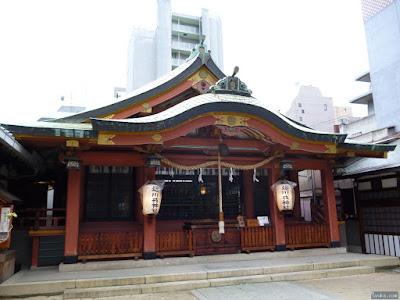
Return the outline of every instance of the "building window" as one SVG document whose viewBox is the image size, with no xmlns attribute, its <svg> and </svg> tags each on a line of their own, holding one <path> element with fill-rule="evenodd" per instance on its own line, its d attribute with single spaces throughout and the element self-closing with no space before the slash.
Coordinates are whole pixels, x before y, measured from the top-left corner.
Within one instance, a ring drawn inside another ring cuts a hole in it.
<svg viewBox="0 0 400 300">
<path fill-rule="evenodd" d="M 301 111 L 304 115 L 305 112 L 303 108 Z"/>
<path fill-rule="evenodd" d="M 87 166 L 86 185 L 85 218 L 86 221 L 117 221 L 132 220 L 134 215 L 133 197 L 134 185 L 134 175 L 133 168 L 129 167 L 103 166 Z"/>
<path fill-rule="evenodd" d="M 302 107 L 302 104 L 300 103 L 298 103 L 298 107 Z"/>
<path fill-rule="evenodd" d="M 172 177 L 164 168 L 159 168 L 156 173 L 156 179 L 165 179 L 165 184 L 159 213 L 156 220 L 186 220 L 209 219 L 218 219 L 219 215 L 218 192 L 218 169 L 210 168 L 205 168 L 202 175 L 203 183 L 198 183 L 198 171 L 180 171 Z M 223 209 L 225 218 L 230 219 L 235 218 L 244 213 L 244 206 L 242 198 L 242 176 L 240 171 L 234 169 L 233 182 L 229 182 L 229 169 L 222 169 L 223 201 Z"/>
<path fill-rule="evenodd" d="M 327 104 L 324 104 L 324 111 L 327 111 Z"/>
<path fill-rule="evenodd" d="M 300 121 L 303 121 L 303 119 L 304 118 L 300 117 Z"/>
</svg>

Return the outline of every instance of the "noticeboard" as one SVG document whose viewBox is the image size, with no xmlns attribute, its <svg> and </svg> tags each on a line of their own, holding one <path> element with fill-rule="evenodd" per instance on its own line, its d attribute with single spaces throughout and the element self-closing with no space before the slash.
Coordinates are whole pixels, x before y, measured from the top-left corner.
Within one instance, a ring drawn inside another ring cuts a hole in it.
<svg viewBox="0 0 400 300">
<path fill-rule="evenodd" d="M 0 206 L 0 249 L 5 249 L 10 247 L 11 234 L 12 222 L 12 217 L 9 217 L 10 215 L 13 211 L 13 207 L 12 205 L 10 206 Z"/>
</svg>

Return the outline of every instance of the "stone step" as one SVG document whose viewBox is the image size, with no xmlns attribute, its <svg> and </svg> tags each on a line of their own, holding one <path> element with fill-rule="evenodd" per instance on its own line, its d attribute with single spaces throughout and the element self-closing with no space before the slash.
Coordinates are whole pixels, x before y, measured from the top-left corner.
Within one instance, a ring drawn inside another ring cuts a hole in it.
<svg viewBox="0 0 400 300">
<path fill-rule="evenodd" d="M 76 288 L 84 288 L 99 287 L 116 286 L 133 285 L 157 283 L 161 283 L 183 281 L 190 281 L 211 279 L 226 278 L 261 275 L 285 273 L 330 269 L 335 269 L 360 266 L 360 262 L 356 260 L 352 261 L 346 261 L 331 263 L 315 263 L 267 267 L 227 269 L 219 270 L 212 270 L 192 272 L 176 273 L 169 273 L 153 275 L 147 275 L 132 277 L 103 278 L 85 279 L 80 279 L 76 280 Z M 373 266 L 378 263 L 374 260 L 367 261 Z M 388 262 L 384 259 L 384 263 Z"/>
<path fill-rule="evenodd" d="M 80 262 L 75 264 L 65 264 L 61 263 L 59 266 L 59 272 L 95 271 L 108 270 L 129 269 L 140 268 L 157 267 L 177 265 L 186 265 L 210 263 L 216 263 L 236 261 L 247 261 L 264 259 L 289 258 L 311 256 L 323 256 L 339 254 L 346 254 L 346 247 L 340 247 L 338 248 L 322 248 L 304 249 L 293 251 L 263 252 L 256 252 L 249 254 L 242 253 L 238 254 L 207 255 L 203 256 L 187 257 L 171 257 L 167 259 L 141 260 L 136 261 L 132 260 L 108 261 L 91 261 L 84 263 Z"/>
<path fill-rule="evenodd" d="M 300 271 L 283 273 L 241 276 L 235 277 L 223 277 L 211 279 L 189 280 L 141 284 L 118 286 L 113 286 L 67 289 L 64 292 L 64 299 L 94 298 L 103 297 L 108 297 L 139 294 L 145 294 L 167 292 L 189 290 L 210 287 L 222 286 L 247 283 L 256 283 L 274 281 L 289 281 L 313 279 L 354 275 L 373 273 L 375 269 L 369 266 L 360 266 L 356 267 L 348 267 L 329 269 L 322 269 L 306 271 Z"/>
<path fill-rule="evenodd" d="M 0 298 L 61 294 L 63 293 L 72 294 L 79 291 L 83 293 L 97 293 L 96 287 L 105 295 L 114 293 L 114 289 L 121 290 L 120 293 L 141 293 L 148 291 L 172 288 L 176 289 L 181 288 L 185 289 L 193 283 L 209 286 L 224 285 L 239 283 L 272 281 L 277 280 L 296 280 L 348 275 L 352 272 L 365 272 L 374 268 L 393 266 L 399 266 L 400 258 L 374 255 L 348 254 L 339 254 L 323 256 L 309 256 L 302 258 L 288 259 L 260 259 L 252 262 L 248 261 L 235 261 L 190 265 L 153 267 L 141 269 L 106 271 L 102 272 L 96 271 L 67 273 L 42 269 L 21 271 L 5 282 L 0 285 Z"/>
</svg>

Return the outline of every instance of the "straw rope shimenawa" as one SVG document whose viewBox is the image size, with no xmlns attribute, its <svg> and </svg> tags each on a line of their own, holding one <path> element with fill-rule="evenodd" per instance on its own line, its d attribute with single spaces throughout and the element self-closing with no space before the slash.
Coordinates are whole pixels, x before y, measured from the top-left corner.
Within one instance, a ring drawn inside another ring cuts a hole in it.
<svg viewBox="0 0 400 300">
<path fill-rule="evenodd" d="M 259 168 L 264 165 L 270 162 L 276 158 L 282 157 L 285 155 L 282 153 L 278 153 L 270 157 L 255 164 L 249 165 L 238 165 L 221 161 L 220 163 L 221 167 L 230 168 L 241 170 L 251 170 Z M 218 165 L 218 160 L 216 161 L 210 161 L 195 165 L 183 165 L 173 162 L 168 159 L 157 153 L 155 155 L 161 158 L 163 163 L 180 170 L 194 170 L 202 168 L 206 168 L 214 165 Z"/>
<path fill-rule="evenodd" d="M 238 165 L 230 163 L 222 162 L 219 150 L 218 153 L 218 161 L 210 161 L 200 164 L 189 166 L 185 165 L 181 165 L 173 162 L 157 153 L 156 156 L 160 157 L 163 162 L 168 165 L 177 169 L 186 170 L 194 170 L 208 167 L 214 165 L 218 165 L 218 175 L 219 197 L 219 234 L 225 234 L 224 225 L 224 216 L 222 206 L 223 208 L 222 201 L 223 203 L 222 196 L 222 188 L 221 169 L 222 165 L 224 167 L 237 169 L 242 170 L 251 170 L 256 169 L 266 164 L 279 157 L 283 157 L 284 153 L 278 153 L 258 163 L 251 165 Z"/>
</svg>

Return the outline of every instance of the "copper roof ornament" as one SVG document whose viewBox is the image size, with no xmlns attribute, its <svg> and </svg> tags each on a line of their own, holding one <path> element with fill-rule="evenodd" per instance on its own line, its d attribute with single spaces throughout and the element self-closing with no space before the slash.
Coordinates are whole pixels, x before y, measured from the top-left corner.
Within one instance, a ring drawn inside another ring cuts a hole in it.
<svg viewBox="0 0 400 300">
<path fill-rule="evenodd" d="M 209 91 L 212 93 L 217 94 L 233 94 L 250 97 L 252 93 L 252 91 L 246 87 L 248 86 L 237 77 L 235 77 L 239 70 L 239 66 L 235 66 L 232 76 L 227 76 L 219 80 L 215 85 L 211 87 Z"/>
</svg>

